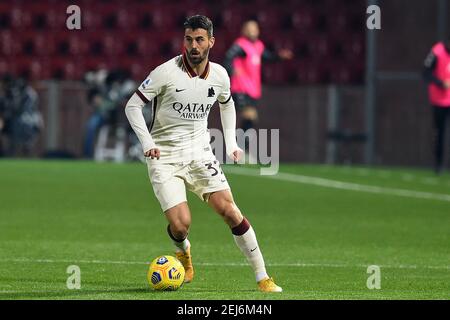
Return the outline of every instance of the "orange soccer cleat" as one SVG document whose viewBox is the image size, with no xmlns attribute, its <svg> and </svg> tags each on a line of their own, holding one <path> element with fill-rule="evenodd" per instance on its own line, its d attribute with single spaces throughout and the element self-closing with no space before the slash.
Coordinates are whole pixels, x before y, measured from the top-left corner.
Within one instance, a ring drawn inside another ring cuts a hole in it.
<svg viewBox="0 0 450 320">
<path fill-rule="evenodd" d="M 282 288 L 275 284 L 273 278 L 267 278 L 258 282 L 258 286 L 260 291 L 265 292 L 282 292 Z"/>
<path fill-rule="evenodd" d="M 185 270 L 185 278 L 183 282 L 188 283 L 192 281 L 194 276 L 194 271 L 192 261 L 192 257 L 190 251 L 190 246 L 185 252 L 181 251 L 180 252 L 176 252 L 176 257 L 182 264 Z"/>
</svg>

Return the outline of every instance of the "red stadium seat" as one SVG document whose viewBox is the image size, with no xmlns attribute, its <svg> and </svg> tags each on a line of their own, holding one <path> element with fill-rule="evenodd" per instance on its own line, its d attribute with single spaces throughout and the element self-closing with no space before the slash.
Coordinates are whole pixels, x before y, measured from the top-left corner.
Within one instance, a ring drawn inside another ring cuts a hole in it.
<svg viewBox="0 0 450 320">
<path fill-rule="evenodd" d="M 31 28 L 34 30 L 46 30 L 49 26 L 49 19 L 48 14 L 49 16 L 50 6 L 45 2 L 38 2 L 36 1 L 21 8 L 31 15 Z M 61 11 L 60 13 L 61 17 L 65 11 Z"/>
<path fill-rule="evenodd" d="M 83 62 L 84 61 L 76 57 L 72 57 L 68 56 L 70 57 L 58 58 L 52 59 L 51 64 L 51 78 L 74 80 L 78 80 L 82 79 L 85 71 L 85 67 Z"/>
<path fill-rule="evenodd" d="M 84 71 L 86 72 L 92 70 L 108 69 L 111 66 L 115 64 L 113 63 L 112 63 L 111 59 L 106 58 L 103 56 L 88 56 L 90 57 L 86 57 L 83 61 L 84 65 Z"/>
<path fill-rule="evenodd" d="M 291 60 L 283 61 L 281 66 L 282 66 L 285 76 L 286 82 L 293 83 L 297 81 L 298 76 L 297 71 L 299 63 L 300 60 L 296 60 L 292 59 Z"/>
<path fill-rule="evenodd" d="M 0 34 L 0 56 L 12 56 L 18 54 L 20 54 L 22 49 L 21 47 L 21 43 L 17 38 L 17 33 L 18 32 L 14 33 L 11 31 L 1 31 Z"/>
<path fill-rule="evenodd" d="M 318 58 L 316 57 L 326 58 L 332 56 L 334 52 L 333 53 L 334 48 L 333 47 L 334 43 L 328 37 L 321 35 L 316 35 L 318 36 L 313 36 L 309 38 L 307 43 L 309 54 L 311 57 Z"/>
<path fill-rule="evenodd" d="M 15 66 L 14 74 L 17 76 L 28 77 L 30 76 L 31 64 L 31 63 L 33 59 L 32 57 L 23 55 L 19 55 L 14 58 L 14 62 Z"/>
<path fill-rule="evenodd" d="M 40 80 L 47 79 L 51 78 L 51 70 L 50 66 L 51 66 L 50 58 L 41 58 L 39 59 L 32 59 L 32 60 L 29 66 L 29 74 L 30 80 Z"/>
<path fill-rule="evenodd" d="M 312 9 L 308 7 L 301 7 L 292 12 L 290 19 L 292 27 L 296 30 L 305 33 L 307 33 L 315 30 L 318 22 L 318 16 L 316 12 Z"/>
<path fill-rule="evenodd" d="M 138 25 L 138 21 L 136 18 L 136 12 L 135 6 L 131 5 L 125 5 L 124 2 L 118 1 L 112 2 L 103 2 L 97 3 L 95 7 L 93 8 L 101 20 L 100 26 L 106 29 L 112 29 L 123 30 L 134 29 Z"/>
<path fill-rule="evenodd" d="M 51 33 L 40 31 L 42 32 L 29 32 L 23 33 L 21 38 L 22 48 L 22 53 L 34 56 L 47 56 L 52 55 L 56 52 L 56 48 L 54 38 Z"/>
<path fill-rule="evenodd" d="M 365 43 L 365 39 L 363 35 L 355 34 L 347 35 L 347 37 L 342 39 L 338 40 L 341 46 L 343 56 L 345 57 L 347 61 L 364 61 Z"/>
<path fill-rule="evenodd" d="M 326 17 L 327 21 L 327 34 L 343 34 L 347 32 L 348 31 L 349 23 L 349 17 L 347 11 L 344 9 L 340 8 L 332 12 L 332 14 L 328 14 Z"/>
<path fill-rule="evenodd" d="M 97 5 L 96 9 L 97 13 L 98 14 L 101 21 L 100 24 L 101 28 L 108 29 L 116 29 L 118 21 L 117 16 L 117 11 L 120 10 L 120 6 L 114 5 L 113 3 L 99 2 Z"/>
<path fill-rule="evenodd" d="M 339 61 L 333 61 L 329 63 L 328 68 L 329 66 L 330 80 L 331 82 L 340 84 L 363 83 L 363 69 L 361 64 L 357 64 L 338 60 Z"/>
<path fill-rule="evenodd" d="M 10 28 L 10 22 L 11 24 L 10 17 L 10 13 L 11 9 L 9 4 L 5 3 L 0 3 L 0 30 L 4 30 L 8 28 Z"/>
<path fill-rule="evenodd" d="M 347 66 L 343 65 L 341 61 L 336 61 L 329 65 L 329 67 L 330 81 L 334 83 L 343 84 L 349 83 L 351 79 L 350 68 Z"/>
<path fill-rule="evenodd" d="M 266 29 L 275 30 L 282 29 L 283 25 L 283 20 L 284 16 L 280 10 L 279 11 L 279 6 L 268 6 L 258 10 L 256 14 L 256 18 L 262 30 L 268 30 Z"/>
<path fill-rule="evenodd" d="M 112 55 L 114 56 L 119 55 L 125 52 L 126 48 L 124 42 L 124 38 L 120 36 L 116 35 L 118 34 L 114 32 L 106 32 L 106 33 L 102 35 L 102 41 L 103 51 L 105 55 Z"/>
<path fill-rule="evenodd" d="M 144 80 L 147 76 L 156 66 L 152 64 L 153 59 L 149 59 L 145 57 L 131 58 L 127 55 L 126 55 L 119 58 L 119 68 L 128 71 L 133 79 L 139 82 Z"/>
<path fill-rule="evenodd" d="M 69 53 L 72 55 L 83 55 L 87 53 L 88 51 L 88 42 L 85 36 L 85 33 L 81 33 L 81 32 L 76 31 L 74 32 L 68 32 L 68 36 L 67 38 L 69 46 Z"/>
<path fill-rule="evenodd" d="M 147 3 L 143 2 L 145 3 L 140 3 L 136 6 L 135 7 L 135 15 L 133 18 L 136 22 L 136 27 L 141 30 L 149 32 L 150 31 L 154 28 L 153 23 L 153 14 L 152 14 L 154 7 L 149 3 Z"/>
<path fill-rule="evenodd" d="M 222 22 L 220 22 L 227 31 L 233 34 L 239 35 L 243 22 L 244 22 L 252 17 L 252 13 L 248 8 L 241 6 L 232 6 L 234 7 L 226 8 L 221 11 L 218 18 Z"/>
<path fill-rule="evenodd" d="M 210 55 L 211 59 L 213 62 L 222 63 L 225 57 L 225 55 L 226 51 L 230 48 L 233 43 L 236 37 L 228 35 L 225 31 L 226 30 L 221 30 L 217 32 L 216 31 L 215 38 L 216 36 L 216 41 L 213 48 L 211 50 Z"/>
<path fill-rule="evenodd" d="M 54 38 L 55 38 L 54 43 L 55 41 L 56 52 L 62 55 L 83 55 L 88 53 L 89 45 L 88 41 L 89 37 L 88 38 L 89 33 L 82 32 L 76 31 L 72 31 L 66 30 L 66 31 L 55 33 Z"/>
<path fill-rule="evenodd" d="M 190 0 L 189 5 L 183 6 L 173 0 L 130 0 L 125 3 L 121 0 L 80 0 L 75 2 L 82 10 L 82 30 L 69 30 L 65 27 L 67 16 L 66 9 L 73 2 L 58 0 L 45 0 L 39 1 L 16 0 L 0 2 L 0 71 L 9 70 L 17 74 L 26 74 L 34 79 L 56 76 L 65 79 L 79 79 L 86 70 L 91 69 L 120 67 L 129 70 L 136 80 L 142 80 L 155 66 L 181 53 L 183 48 L 183 21 L 187 16 L 199 13 L 208 15 L 214 20 L 216 43 L 210 55 L 212 61 L 222 63 L 225 53 L 240 33 L 242 23 L 251 18 L 260 22 L 261 38 L 269 48 L 276 50 L 286 48 L 294 51 L 294 59 L 280 64 L 264 64 L 263 73 L 265 81 L 276 84 L 295 80 L 304 83 L 324 83 L 331 81 L 342 83 L 353 83 L 363 78 L 365 41 L 364 28 L 364 5 L 342 5 L 341 0 L 280 0 L 275 4 L 270 0 L 225 0 L 219 4 L 198 0 Z"/>
<path fill-rule="evenodd" d="M 69 56 L 69 60 L 66 60 L 64 66 L 64 76 L 66 79 L 77 80 L 81 80 L 83 77 L 85 73 L 84 66 L 84 62 L 82 59 L 78 59 L 78 57 L 72 57 L 74 56 L 70 57 Z"/>
<path fill-rule="evenodd" d="M 262 67 L 262 72 L 263 82 L 267 84 L 281 84 L 287 81 L 288 76 L 285 72 L 283 68 L 282 62 L 278 62 L 276 63 L 265 64 L 263 68 Z"/>
<path fill-rule="evenodd" d="M 66 12 L 68 5 L 65 5 L 58 2 L 56 2 L 56 3 L 49 6 L 47 6 L 46 11 L 47 17 L 46 21 L 47 23 L 47 27 L 56 31 L 57 30 L 61 30 L 62 28 L 66 28 L 66 23 L 69 16 Z M 83 28 L 84 13 L 83 11 L 81 21 L 82 26 Z"/>
<path fill-rule="evenodd" d="M 139 31 L 134 33 L 124 35 L 124 45 L 128 53 L 140 56 L 144 56 L 151 57 L 160 54 L 160 47 L 163 41 L 161 35 L 144 31 Z"/>
<path fill-rule="evenodd" d="M 101 25 L 102 19 L 101 21 L 102 16 L 101 12 L 98 6 L 93 6 L 93 5 L 83 9 L 82 17 L 81 21 L 82 29 L 86 31 L 95 31 L 96 29 L 101 27 Z"/>
<path fill-rule="evenodd" d="M 130 6 L 124 6 L 117 11 L 117 28 L 121 30 L 135 29 L 138 25 L 138 21 L 136 18 L 136 14 L 137 12 L 134 7 Z"/>
<path fill-rule="evenodd" d="M 329 76 L 327 68 L 322 61 L 318 61 L 314 59 L 307 59 L 309 60 L 304 60 L 297 63 L 296 69 L 296 73 L 297 81 L 302 84 L 312 84 L 327 83 L 329 80 Z"/>
<path fill-rule="evenodd" d="M 170 4 L 159 5 L 152 8 L 150 14 L 152 21 L 152 26 L 158 30 L 171 30 L 169 31 L 176 30 L 178 27 L 181 31 L 182 26 L 180 24 L 180 19 L 182 19 L 183 12 L 179 6 L 168 3 Z"/>
<path fill-rule="evenodd" d="M 183 31 L 167 31 L 160 34 L 159 44 L 155 44 L 160 47 L 160 53 L 165 59 L 169 59 L 176 55 L 180 54 L 183 49 Z"/>
<path fill-rule="evenodd" d="M 192 16 L 197 14 L 204 15 L 211 17 L 211 12 L 208 7 L 203 4 L 200 4 L 195 6 L 190 4 L 189 9 L 188 7 L 186 11 L 181 12 L 180 17 L 180 22 L 183 22 L 187 17 Z M 176 30 L 182 30 L 183 26 L 181 23 L 177 26 Z"/>
<path fill-rule="evenodd" d="M 296 51 L 297 41 L 303 37 L 295 32 L 291 33 L 287 31 L 274 33 L 268 33 L 268 30 L 264 30 L 261 35 L 261 39 L 267 47 L 277 51 L 281 49 L 288 49 L 294 52 Z"/>
<path fill-rule="evenodd" d="M 7 74 L 17 75 L 16 74 L 17 62 L 16 58 L 13 58 L 0 55 L 0 75 Z"/>
<path fill-rule="evenodd" d="M 27 29 L 32 27 L 32 15 L 30 11 L 26 10 L 26 6 L 13 6 L 10 11 L 9 20 L 10 18 L 10 26 L 14 29 Z"/>
<path fill-rule="evenodd" d="M 87 50 L 87 54 L 91 56 L 114 55 L 118 53 L 116 50 L 120 45 L 121 40 L 118 37 L 115 44 L 113 34 L 115 34 L 110 31 L 106 31 L 102 30 L 102 31 L 97 30 L 96 32 L 83 32 L 83 40 L 85 40 L 87 44 L 88 49 Z"/>
</svg>

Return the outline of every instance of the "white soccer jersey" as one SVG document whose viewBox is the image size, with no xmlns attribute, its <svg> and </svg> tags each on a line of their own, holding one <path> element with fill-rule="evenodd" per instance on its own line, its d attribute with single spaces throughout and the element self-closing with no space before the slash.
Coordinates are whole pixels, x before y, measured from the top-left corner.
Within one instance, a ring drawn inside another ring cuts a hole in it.
<svg viewBox="0 0 450 320">
<path fill-rule="evenodd" d="M 224 129 L 232 132 L 225 132 L 225 141 L 227 148 L 227 152 L 237 149 L 235 138 L 235 115 L 234 104 L 231 97 L 229 76 L 224 68 L 216 63 L 208 62 L 203 74 L 198 76 L 189 65 L 184 55 L 179 55 L 154 69 L 142 83 L 128 103 L 126 113 L 131 125 L 138 136 L 143 146 L 144 152 L 155 147 L 160 149 L 161 155 L 158 161 L 166 163 L 173 163 L 204 159 L 211 156 L 210 138 L 207 128 L 207 120 L 210 110 L 217 99 L 221 105 L 221 116 Z M 137 96 L 141 101 L 140 108 L 146 103 L 153 100 L 153 117 L 149 130 L 143 129 L 142 124 L 143 119 L 141 110 L 139 115 L 133 112 L 132 108 L 137 105 Z"/>
</svg>

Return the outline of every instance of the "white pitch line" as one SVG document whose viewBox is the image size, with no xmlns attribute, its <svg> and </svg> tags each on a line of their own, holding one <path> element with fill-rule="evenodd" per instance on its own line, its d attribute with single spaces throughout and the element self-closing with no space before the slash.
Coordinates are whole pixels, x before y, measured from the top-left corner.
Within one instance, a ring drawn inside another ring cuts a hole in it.
<svg viewBox="0 0 450 320">
<path fill-rule="evenodd" d="M 240 168 L 232 167 L 234 168 L 226 167 L 225 170 L 227 173 L 247 176 L 252 176 L 265 178 L 282 181 L 286 181 L 312 185 L 343 190 L 347 190 L 379 194 L 390 195 L 420 199 L 426 199 L 450 202 L 450 195 L 446 194 L 416 191 L 405 189 L 394 188 L 375 186 L 366 185 L 322 178 L 280 172 L 275 175 L 260 175 L 260 171 L 257 169 Z"/>
<path fill-rule="evenodd" d="M 151 262 L 129 261 L 94 260 L 79 260 L 75 259 L 71 260 L 67 259 L 38 259 L 16 258 L 14 259 L 0 259 L 0 262 L 32 263 L 59 263 L 82 264 L 108 264 L 131 265 L 149 265 Z M 370 264 L 347 264 L 325 263 L 266 263 L 266 266 L 271 267 L 308 267 L 331 268 L 367 268 Z M 400 269 L 427 269 L 450 270 L 450 266 L 410 265 L 400 264 L 402 265 L 377 265 L 381 268 Z M 241 267 L 248 266 L 248 263 L 244 262 L 228 262 L 224 263 L 210 262 L 197 262 L 196 265 L 210 267 Z"/>
</svg>

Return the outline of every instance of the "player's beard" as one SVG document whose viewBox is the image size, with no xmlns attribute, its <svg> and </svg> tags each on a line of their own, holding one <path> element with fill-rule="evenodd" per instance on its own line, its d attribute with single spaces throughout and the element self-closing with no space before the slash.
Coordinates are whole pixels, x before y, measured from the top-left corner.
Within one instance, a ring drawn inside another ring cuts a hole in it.
<svg viewBox="0 0 450 320">
<path fill-rule="evenodd" d="M 188 58 L 190 62 L 194 65 L 198 65 L 202 62 L 208 57 L 210 48 L 208 45 L 208 48 L 201 54 L 197 56 L 193 57 L 192 54 L 193 51 L 196 52 L 200 53 L 200 51 L 192 49 L 192 50 L 188 52 Z"/>
</svg>

